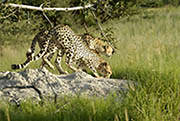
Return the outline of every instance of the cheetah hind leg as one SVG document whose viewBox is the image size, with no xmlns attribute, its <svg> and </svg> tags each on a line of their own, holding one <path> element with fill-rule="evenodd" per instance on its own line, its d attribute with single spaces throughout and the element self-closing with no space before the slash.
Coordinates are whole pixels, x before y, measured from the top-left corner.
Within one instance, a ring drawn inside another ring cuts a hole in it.
<svg viewBox="0 0 180 121">
<path fill-rule="evenodd" d="M 47 57 L 48 63 L 45 61 L 43 60 L 45 59 L 42 59 L 41 68 L 45 68 L 45 65 L 49 66 L 49 67 L 51 66 L 47 64 L 51 62 L 50 61 L 52 58 L 54 54 L 55 53 L 52 53 Z M 52 65 L 52 64 L 51 63 L 51 65 Z"/>
<path fill-rule="evenodd" d="M 50 56 L 54 54 L 54 52 L 50 53 L 46 53 L 42 58 L 43 60 L 42 64 L 42 66 L 43 68 L 46 63 L 51 69 L 55 70 L 54 66 L 51 64 L 50 59 L 49 61 Z"/>
<path fill-rule="evenodd" d="M 64 52 L 60 50 L 58 50 L 57 57 L 56 55 L 55 65 L 58 70 L 60 74 L 68 74 L 68 72 L 63 70 L 63 68 L 61 66 L 62 56 L 63 58 Z"/>
</svg>

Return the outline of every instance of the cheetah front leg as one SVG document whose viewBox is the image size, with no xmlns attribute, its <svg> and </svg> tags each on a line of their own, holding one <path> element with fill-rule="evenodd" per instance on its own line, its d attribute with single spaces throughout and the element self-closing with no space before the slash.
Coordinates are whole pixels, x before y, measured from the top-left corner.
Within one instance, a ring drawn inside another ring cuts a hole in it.
<svg viewBox="0 0 180 121">
<path fill-rule="evenodd" d="M 62 50 L 58 50 L 57 56 L 55 62 L 56 67 L 58 70 L 60 74 L 68 74 L 68 72 L 63 70 L 63 68 L 61 66 L 61 61 L 64 54 L 64 51 Z"/>
<path fill-rule="evenodd" d="M 89 69 L 92 71 L 96 78 L 101 78 L 96 70 L 93 66 L 89 65 Z"/>
<path fill-rule="evenodd" d="M 96 70 L 91 64 L 92 63 L 79 63 L 78 66 L 80 68 L 84 71 L 85 67 L 84 69 L 85 66 L 89 68 L 93 73 L 95 76 L 95 77 L 100 78 L 101 78 Z"/>
<path fill-rule="evenodd" d="M 98 73 L 95 67 L 90 63 L 86 63 L 85 65 L 92 71 L 96 78 L 101 78 Z"/>
<path fill-rule="evenodd" d="M 69 52 L 68 54 L 67 52 L 65 61 L 67 65 L 67 66 L 73 70 L 73 71 L 77 72 L 79 70 L 77 68 L 72 65 L 74 65 L 73 58 L 73 54 L 72 56 Z"/>
</svg>

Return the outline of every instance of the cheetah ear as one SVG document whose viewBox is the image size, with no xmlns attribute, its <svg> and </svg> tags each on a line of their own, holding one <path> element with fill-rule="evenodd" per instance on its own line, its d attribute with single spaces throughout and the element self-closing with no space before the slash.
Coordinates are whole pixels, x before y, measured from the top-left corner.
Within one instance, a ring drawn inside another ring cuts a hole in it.
<svg viewBox="0 0 180 121">
<path fill-rule="evenodd" d="M 82 36 L 83 39 L 87 39 L 90 35 L 88 33 L 84 33 Z"/>
<path fill-rule="evenodd" d="M 107 62 L 103 62 L 102 64 L 103 66 L 107 66 L 108 65 Z"/>
</svg>

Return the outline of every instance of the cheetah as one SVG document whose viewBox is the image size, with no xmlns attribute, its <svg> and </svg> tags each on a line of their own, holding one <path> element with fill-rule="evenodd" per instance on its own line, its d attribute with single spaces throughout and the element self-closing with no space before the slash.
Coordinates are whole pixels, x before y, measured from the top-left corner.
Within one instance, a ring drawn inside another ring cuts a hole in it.
<svg viewBox="0 0 180 121">
<path fill-rule="evenodd" d="M 88 34 L 84 34 L 82 35 L 78 35 L 82 37 L 82 39 L 87 45 L 91 50 L 95 50 L 97 54 L 103 54 L 109 57 L 114 53 L 114 50 L 110 45 L 98 38 L 95 38 Z M 46 42 L 48 31 L 49 30 L 45 30 L 41 31 L 37 34 L 36 35 L 33 40 L 30 48 L 27 52 L 26 54 L 27 58 L 32 58 L 32 55 L 33 57 L 35 52 L 35 48 L 36 42 L 38 42 L 40 49 L 44 48 L 44 46 Z M 49 54 L 48 60 L 50 61 L 51 57 L 52 58 L 54 54 L 53 52 L 50 56 Z M 54 69 L 53 65 L 49 63 L 47 64 L 50 68 Z M 42 67 L 46 64 L 44 60 L 43 61 L 41 65 L 42 65 Z M 25 67 L 21 67 L 21 65 L 16 69 L 23 68 Z M 56 66 L 58 64 L 56 60 L 55 62 Z"/>
<path fill-rule="evenodd" d="M 96 77 L 100 77 L 98 73 L 96 72 L 98 71 L 105 77 L 109 78 L 110 77 L 112 73 L 110 65 L 102 58 L 99 55 L 99 54 L 89 48 L 83 41 L 81 36 L 77 36 L 74 32 L 69 26 L 65 25 L 66 26 L 59 25 L 49 30 L 51 31 L 47 32 L 47 36 L 45 37 L 46 41 L 44 41 L 44 45 L 42 45 L 42 47 L 39 53 L 35 56 L 30 56 L 32 51 L 27 52 L 27 60 L 22 64 L 17 65 L 15 64 L 12 65 L 12 69 L 17 69 L 26 67 L 31 61 L 34 61 L 40 59 L 38 58 L 42 58 L 44 62 L 48 64 L 49 66 L 53 68 L 52 64 L 49 61 L 50 56 L 56 52 L 57 50 L 57 55 L 55 64 L 57 68 L 60 73 L 65 73 L 60 64 L 62 58 L 65 53 L 66 55 L 66 60 L 65 58 L 66 63 L 73 71 L 77 71 L 83 69 L 81 68 L 87 67 L 93 72 Z M 79 66 L 78 67 L 77 69 L 74 65 L 75 65 Z"/>
<path fill-rule="evenodd" d="M 114 51 L 114 50 L 111 45 L 110 45 L 107 43 L 103 41 L 99 38 L 95 38 L 88 34 L 81 35 L 82 37 L 82 39 L 87 45 L 91 50 L 95 50 L 97 52 L 95 53 L 102 54 L 103 54 L 109 57 L 113 55 Z"/>
<path fill-rule="evenodd" d="M 82 37 L 82 39 L 87 45 L 91 50 L 95 50 L 97 52 L 95 53 L 102 54 L 103 54 L 109 57 L 112 56 L 113 52 L 114 54 L 114 50 L 110 45 L 98 38 L 94 38 L 94 37 L 88 34 L 84 34 L 82 35 L 78 35 Z M 40 49 L 42 48 L 46 40 L 46 38 L 48 31 L 46 30 L 47 31 L 42 31 L 37 34 L 34 38 L 32 42 L 31 47 L 26 54 L 28 58 L 28 56 L 33 56 L 35 49 L 36 41 L 38 42 Z M 48 58 L 51 59 L 53 55 L 52 55 Z"/>
</svg>

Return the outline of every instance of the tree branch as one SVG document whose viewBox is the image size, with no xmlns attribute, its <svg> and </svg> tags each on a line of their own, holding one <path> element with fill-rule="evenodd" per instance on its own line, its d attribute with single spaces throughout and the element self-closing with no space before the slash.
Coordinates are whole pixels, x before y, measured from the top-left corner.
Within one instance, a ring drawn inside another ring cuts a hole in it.
<svg viewBox="0 0 180 121">
<path fill-rule="evenodd" d="M 52 23 L 45 13 L 44 11 L 42 11 L 42 12 L 44 16 L 50 24 L 52 28 L 53 27 L 54 27 L 53 23 Z M 40 6 L 43 10 L 43 6 L 45 4 L 41 4 Z"/>
<path fill-rule="evenodd" d="M 104 32 L 102 27 L 99 21 L 98 20 L 98 19 L 95 14 L 94 11 L 91 10 L 91 12 L 95 19 L 98 26 L 99 26 L 101 33 L 102 36 L 107 40 L 109 39 L 107 38 L 105 33 Z"/>
<path fill-rule="evenodd" d="M 22 5 L 10 3 L 5 5 L 8 6 L 19 8 L 28 9 L 42 11 L 63 11 L 67 12 L 68 11 L 72 11 L 77 10 L 90 8 L 94 6 L 94 4 L 90 4 L 83 6 L 74 7 L 68 8 L 45 8 L 32 6 L 26 5 Z"/>
<path fill-rule="evenodd" d="M 6 16 L 0 17 L 0 19 L 5 19 L 15 14 L 16 11 L 13 11 L 13 12 Z"/>
</svg>

